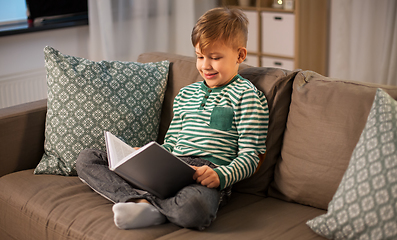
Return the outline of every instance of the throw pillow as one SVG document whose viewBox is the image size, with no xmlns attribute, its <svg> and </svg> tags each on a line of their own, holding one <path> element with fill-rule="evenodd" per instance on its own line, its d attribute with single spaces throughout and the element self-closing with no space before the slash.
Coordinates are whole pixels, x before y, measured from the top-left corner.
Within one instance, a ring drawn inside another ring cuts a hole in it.
<svg viewBox="0 0 397 240">
<path fill-rule="evenodd" d="M 308 221 L 307 225 L 318 234 L 330 239 L 397 239 L 397 114 L 397 102 L 385 92 L 380 89 L 378 89 L 364 129 L 354 150 L 348 167 L 332 200 L 329 204 L 327 213 Z"/>
<path fill-rule="evenodd" d="M 110 131 L 121 138 L 131 146 L 140 146 L 157 139 L 162 104 L 165 92 L 169 67 L 169 60 L 155 63 L 145 63 L 110 61 L 96 62 L 81 58 L 65 55 L 51 47 L 46 47 L 44 51 L 47 74 L 48 94 L 47 113 L 46 117 L 44 154 L 34 173 L 41 174 L 76 175 L 75 164 L 76 159 L 81 150 L 88 148 L 105 149 L 104 130 Z"/>
</svg>

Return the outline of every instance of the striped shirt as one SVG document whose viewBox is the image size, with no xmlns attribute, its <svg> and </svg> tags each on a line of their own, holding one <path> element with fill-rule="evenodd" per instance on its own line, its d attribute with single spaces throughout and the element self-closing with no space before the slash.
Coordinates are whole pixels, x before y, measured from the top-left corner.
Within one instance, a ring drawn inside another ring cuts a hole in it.
<svg viewBox="0 0 397 240">
<path fill-rule="evenodd" d="M 227 85 L 216 88 L 208 88 L 204 82 L 197 82 L 182 88 L 174 100 L 174 116 L 166 135 L 163 147 L 177 156 L 197 156 L 212 162 L 219 167 L 214 169 L 220 178 L 220 190 L 252 175 L 255 171 L 259 162 L 259 154 L 264 154 L 266 150 L 265 144 L 267 135 L 269 114 L 267 101 L 263 93 L 256 88 L 250 81 L 243 79 L 240 75 L 236 75 Z"/>
</svg>

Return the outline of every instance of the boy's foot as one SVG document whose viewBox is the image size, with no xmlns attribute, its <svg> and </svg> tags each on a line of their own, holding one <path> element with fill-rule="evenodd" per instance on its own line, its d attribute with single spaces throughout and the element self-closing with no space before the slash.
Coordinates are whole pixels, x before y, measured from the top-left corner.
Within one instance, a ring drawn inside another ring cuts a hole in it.
<svg viewBox="0 0 397 240">
<path fill-rule="evenodd" d="M 160 213 L 154 206 L 148 203 L 144 203 L 142 202 L 138 203 L 132 202 L 128 202 L 124 203 L 118 203 L 114 204 L 112 209 L 114 213 L 114 221 L 117 227 L 121 229 L 129 229 L 146 227 L 156 225 L 163 224 L 166 220 L 165 216 Z"/>
</svg>

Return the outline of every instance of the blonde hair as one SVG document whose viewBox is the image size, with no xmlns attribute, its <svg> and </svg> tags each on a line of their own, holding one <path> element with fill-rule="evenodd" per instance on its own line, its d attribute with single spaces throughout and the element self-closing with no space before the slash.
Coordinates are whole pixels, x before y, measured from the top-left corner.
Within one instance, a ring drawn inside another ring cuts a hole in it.
<svg viewBox="0 0 397 240">
<path fill-rule="evenodd" d="M 208 11 L 203 15 L 199 18 L 195 26 L 192 31 L 191 38 L 194 48 L 198 43 L 200 48 L 201 52 L 205 51 L 205 48 L 209 46 L 212 43 L 219 40 L 222 41 L 227 45 L 233 48 L 246 47 L 248 31 L 248 20 L 246 16 L 242 11 L 238 9 L 220 8 L 215 8 Z"/>
</svg>

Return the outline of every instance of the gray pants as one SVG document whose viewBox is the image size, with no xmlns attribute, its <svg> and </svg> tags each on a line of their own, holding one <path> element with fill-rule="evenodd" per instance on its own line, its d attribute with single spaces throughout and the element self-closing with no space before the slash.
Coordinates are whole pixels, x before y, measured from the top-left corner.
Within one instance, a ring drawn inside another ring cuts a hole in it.
<svg viewBox="0 0 397 240">
<path fill-rule="evenodd" d="M 209 226 L 216 216 L 219 206 L 225 204 L 231 195 L 231 188 L 227 188 L 221 191 L 215 189 L 211 189 L 198 184 L 192 184 L 182 189 L 173 197 L 166 199 L 160 199 L 149 193 L 134 188 L 123 179 L 108 168 L 107 153 L 99 150 L 87 149 L 81 152 L 76 163 L 77 172 L 80 179 L 95 191 L 109 200 L 115 203 L 122 202 L 126 202 L 133 199 L 146 199 L 162 213 L 171 222 L 182 227 L 191 228 L 202 230 Z M 182 160 L 191 165 L 196 166 L 208 165 L 214 169 L 215 165 L 208 161 L 197 157 L 183 157 Z"/>
</svg>

